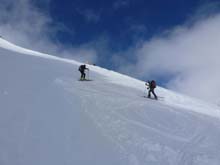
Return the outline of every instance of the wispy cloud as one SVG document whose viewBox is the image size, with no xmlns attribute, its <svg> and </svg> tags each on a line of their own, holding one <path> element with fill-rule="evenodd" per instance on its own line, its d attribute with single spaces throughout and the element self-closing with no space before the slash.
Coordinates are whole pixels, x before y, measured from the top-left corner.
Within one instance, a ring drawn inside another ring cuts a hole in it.
<svg viewBox="0 0 220 165">
<path fill-rule="evenodd" d="M 195 10 L 195 14 L 191 17 L 191 22 L 198 20 L 205 19 L 214 15 L 218 14 L 220 9 L 220 2 L 215 1 L 211 2 L 207 1 L 204 1 L 205 3 L 198 7 L 196 11 Z M 188 22 L 190 22 L 189 20 Z"/>
<path fill-rule="evenodd" d="M 100 16 L 100 13 L 91 9 L 81 9 L 77 8 L 76 10 L 79 14 L 83 16 L 85 20 L 89 23 L 95 23 L 99 22 L 101 14 Z"/>
<path fill-rule="evenodd" d="M 47 53 L 49 53 L 60 56 L 67 56 L 78 59 L 80 61 L 96 61 L 97 57 L 95 50 L 88 49 L 82 45 L 77 47 L 67 47 L 63 45 L 56 40 L 56 34 L 61 31 L 69 31 L 69 29 L 64 25 L 60 23 L 54 23 L 52 19 L 48 13 L 43 12 L 33 4 L 31 0 L 16 0 L 18 1 L 10 0 L 1 0 L 0 11 L 0 35 L 6 39 L 19 45 L 24 47 L 29 48 Z M 49 0 L 46 1 L 48 2 L 43 4 L 49 4 Z"/>
<path fill-rule="evenodd" d="M 113 4 L 113 8 L 116 9 L 117 9 L 129 6 L 130 4 L 130 0 L 116 0 Z"/>
</svg>

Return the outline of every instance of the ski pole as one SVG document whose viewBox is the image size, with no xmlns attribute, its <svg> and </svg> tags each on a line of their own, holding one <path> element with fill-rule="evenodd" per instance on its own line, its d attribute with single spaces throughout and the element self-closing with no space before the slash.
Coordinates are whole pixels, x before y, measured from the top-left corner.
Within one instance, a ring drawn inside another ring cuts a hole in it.
<svg viewBox="0 0 220 165">
<path fill-rule="evenodd" d="M 146 85 L 144 88 L 143 94 L 144 92 L 144 96 L 145 96 L 146 90 Z"/>
<path fill-rule="evenodd" d="M 89 79 L 89 68 L 88 70 L 88 81 Z"/>
</svg>

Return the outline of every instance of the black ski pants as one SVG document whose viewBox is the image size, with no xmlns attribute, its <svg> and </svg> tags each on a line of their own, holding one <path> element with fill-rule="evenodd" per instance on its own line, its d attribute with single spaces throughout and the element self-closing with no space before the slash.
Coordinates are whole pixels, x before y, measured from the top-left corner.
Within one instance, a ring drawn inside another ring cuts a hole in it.
<svg viewBox="0 0 220 165">
<path fill-rule="evenodd" d="M 150 88 L 148 92 L 148 96 L 150 99 L 151 96 L 151 92 L 154 96 L 156 100 L 157 98 L 157 96 L 154 91 L 154 88 Z"/>
<path fill-rule="evenodd" d="M 81 79 L 85 79 L 86 73 L 85 75 L 85 71 L 80 71 L 81 75 Z"/>
</svg>

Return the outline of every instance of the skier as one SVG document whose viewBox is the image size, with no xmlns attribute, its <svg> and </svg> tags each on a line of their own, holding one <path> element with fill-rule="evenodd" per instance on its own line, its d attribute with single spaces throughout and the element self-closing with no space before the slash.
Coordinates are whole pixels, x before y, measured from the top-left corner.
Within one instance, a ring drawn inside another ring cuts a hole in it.
<svg viewBox="0 0 220 165">
<path fill-rule="evenodd" d="M 87 66 L 84 64 L 85 65 L 80 65 L 78 70 L 80 71 L 81 75 L 80 81 L 81 80 L 85 80 L 86 74 L 85 75 L 85 70 L 89 70 L 90 69 L 85 67 Z"/>
<path fill-rule="evenodd" d="M 156 81 L 155 80 L 149 81 L 144 84 L 148 87 L 146 88 L 149 89 L 148 94 L 148 98 L 151 98 L 151 92 L 153 94 L 155 99 L 157 100 L 158 98 L 154 91 L 154 90 L 156 87 Z"/>
</svg>

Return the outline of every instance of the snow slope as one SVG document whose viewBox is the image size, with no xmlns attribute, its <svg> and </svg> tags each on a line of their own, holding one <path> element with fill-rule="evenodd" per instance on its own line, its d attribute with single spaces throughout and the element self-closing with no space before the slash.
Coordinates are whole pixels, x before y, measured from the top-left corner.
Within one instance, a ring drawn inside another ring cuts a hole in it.
<svg viewBox="0 0 220 165">
<path fill-rule="evenodd" d="M 192 98 L 159 87 L 155 90 L 161 98 L 157 101 L 144 98 L 144 82 L 95 66 L 89 66 L 90 70 L 89 76 L 93 81 L 78 82 L 78 62 L 71 60 L 56 57 L 22 48 L 0 38 L 0 165 L 71 165 L 75 164 L 86 165 L 147 165 L 220 165 L 220 110 L 218 106 Z"/>
</svg>

